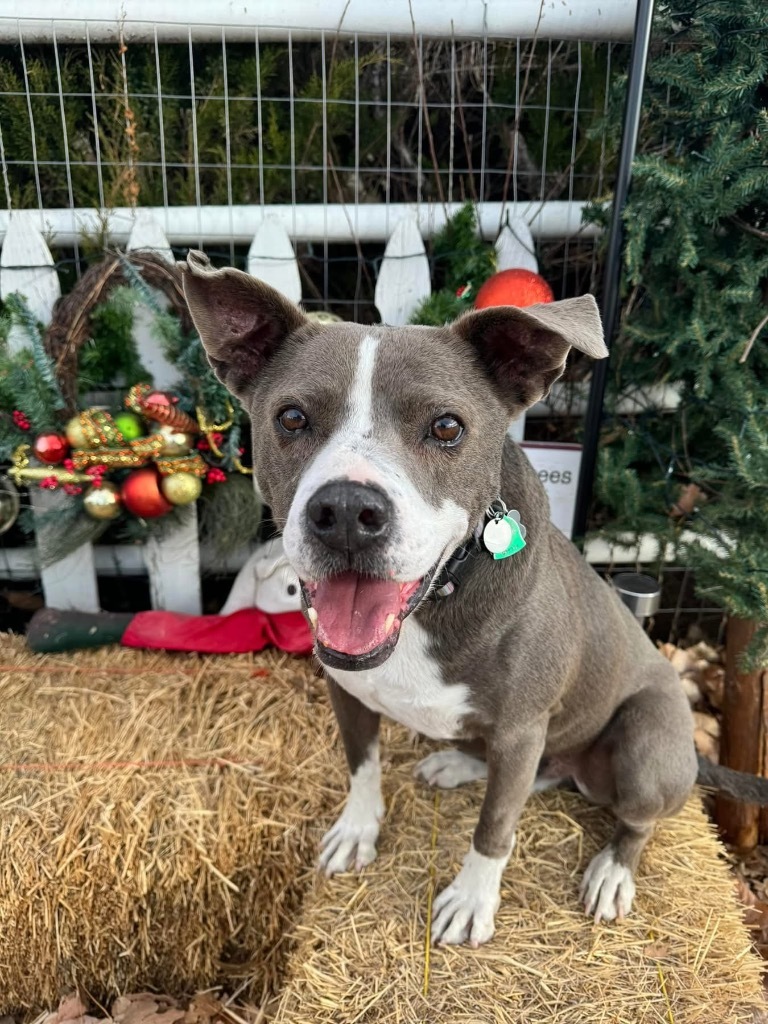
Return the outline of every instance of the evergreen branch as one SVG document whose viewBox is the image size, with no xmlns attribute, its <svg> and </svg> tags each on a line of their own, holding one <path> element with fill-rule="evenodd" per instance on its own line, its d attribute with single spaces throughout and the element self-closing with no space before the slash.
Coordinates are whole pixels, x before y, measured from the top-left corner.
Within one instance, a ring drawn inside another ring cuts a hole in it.
<svg viewBox="0 0 768 1024">
<path fill-rule="evenodd" d="M 128 259 L 124 253 L 118 252 L 118 260 L 125 276 L 130 286 L 138 295 L 143 303 L 150 308 L 155 315 L 159 315 L 167 311 L 160 305 L 152 291 L 130 259 Z"/>
<path fill-rule="evenodd" d="M 23 297 L 17 293 L 13 293 L 5 299 L 5 304 L 12 321 L 20 326 L 31 343 L 31 351 L 35 367 L 40 377 L 50 389 L 52 405 L 56 410 L 65 408 L 65 403 L 58 384 L 53 363 L 44 347 L 43 334 L 41 328 Z"/>
</svg>

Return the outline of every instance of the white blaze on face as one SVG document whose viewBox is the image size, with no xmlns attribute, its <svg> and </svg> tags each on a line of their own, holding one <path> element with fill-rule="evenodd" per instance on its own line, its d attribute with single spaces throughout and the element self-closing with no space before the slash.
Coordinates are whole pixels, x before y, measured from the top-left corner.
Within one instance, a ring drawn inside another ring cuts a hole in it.
<svg viewBox="0 0 768 1024">
<path fill-rule="evenodd" d="M 299 577 L 313 579 L 312 549 L 306 534 L 306 505 L 319 487 L 336 478 L 377 485 L 389 498 L 393 506 L 395 519 L 392 538 L 384 552 L 393 572 L 393 579 L 404 582 L 420 579 L 466 536 L 469 523 L 468 512 L 447 498 L 437 506 L 430 504 L 418 487 L 418 469 L 415 458 L 387 440 L 387 433 L 378 438 L 374 420 L 374 377 L 380 339 L 369 334 L 360 341 L 355 375 L 346 399 L 346 411 L 340 426 L 311 463 L 301 478 L 289 512 L 283 536 L 286 553 Z M 398 424 L 393 424 L 388 436 L 396 434 Z"/>
</svg>

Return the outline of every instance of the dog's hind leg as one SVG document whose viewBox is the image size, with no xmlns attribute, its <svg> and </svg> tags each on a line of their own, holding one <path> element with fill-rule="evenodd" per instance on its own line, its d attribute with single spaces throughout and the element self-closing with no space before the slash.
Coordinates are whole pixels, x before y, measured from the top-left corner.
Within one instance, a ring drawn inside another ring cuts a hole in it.
<svg viewBox="0 0 768 1024">
<path fill-rule="evenodd" d="M 418 763 L 414 769 L 414 775 L 431 786 L 446 789 L 451 789 L 475 781 L 487 779 L 488 769 L 486 761 L 454 748 L 433 752 Z"/>
<path fill-rule="evenodd" d="M 635 893 L 634 876 L 642 852 L 658 819 L 675 814 L 681 809 L 695 782 L 697 770 L 691 714 L 687 701 L 674 671 L 663 666 L 650 670 L 658 673 L 658 680 L 635 693 L 622 704 L 600 737 L 579 760 L 575 781 L 583 794 L 596 803 L 609 806 L 617 820 L 617 827 L 610 843 L 591 861 L 584 875 L 581 891 L 586 911 L 598 921 L 624 917 L 630 910 Z"/>
</svg>

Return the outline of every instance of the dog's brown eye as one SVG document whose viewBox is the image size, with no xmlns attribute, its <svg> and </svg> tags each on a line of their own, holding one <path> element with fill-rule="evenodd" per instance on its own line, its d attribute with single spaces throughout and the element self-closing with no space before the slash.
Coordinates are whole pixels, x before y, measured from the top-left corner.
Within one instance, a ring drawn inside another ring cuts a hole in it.
<svg viewBox="0 0 768 1024">
<path fill-rule="evenodd" d="M 430 430 L 431 436 L 442 444 L 448 445 L 455 444 L 460 439 L 464 432 L 464 426 L 456 417 L 449 415 L 444 415 L 434 420 L 431 425 Z"/>
<path fill-rule="evenodd" d="M 308 419 L 301 409 L 295 407 L 291 407 L 282 411 L 278 417 L 278 422 L 283 429 L 289 432 L 295 432 L 305 429 L 308 425 Z"/>
</svg>

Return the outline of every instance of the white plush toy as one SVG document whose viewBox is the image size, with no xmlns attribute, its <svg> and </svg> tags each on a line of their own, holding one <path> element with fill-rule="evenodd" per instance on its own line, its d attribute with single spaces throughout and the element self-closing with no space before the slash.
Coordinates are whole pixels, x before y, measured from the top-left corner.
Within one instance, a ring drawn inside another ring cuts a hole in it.
<svg viewBox="0 0 768 1024">
<path fill-rule="evenodd" d="M 276 537 L 258 546 L 239 572 L 220 614 L 227 615 L 245 608 L 257 608 L 268 615 L 301 610 L 301 597 L 298 578 L 291 568 L 285 555 L 281 537 Z"/>
</svg>

